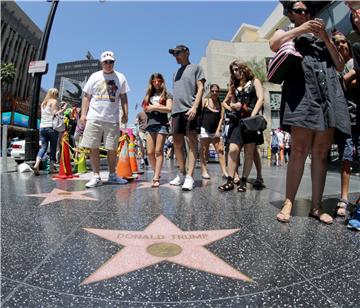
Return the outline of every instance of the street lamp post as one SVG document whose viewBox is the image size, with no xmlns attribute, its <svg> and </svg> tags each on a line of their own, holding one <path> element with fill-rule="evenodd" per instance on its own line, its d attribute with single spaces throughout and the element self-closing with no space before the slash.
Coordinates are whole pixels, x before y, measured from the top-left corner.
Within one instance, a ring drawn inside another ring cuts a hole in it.
<svg viewBox="0 0 360 308">
<path fill-rule="evenodd" d="M 30 108 L 29 127 L 26 133 L 25 140 L 25 161 L 33 160 L 37 157 L 39 134 L 37 128 L 37 113 L 40 93 L 42 76 L 45 73 L 35 73 L 33 80 L 33 87 L 31 104 Z M 58 3 L 58 0 L 47 1 L 52 3 L 51 8 L 48 17 L 44 32 L 41 39 L 39 48 L 37 54 L 37 61 L 45 60 L 50 32 L 57 7 Z"/>
</svg>

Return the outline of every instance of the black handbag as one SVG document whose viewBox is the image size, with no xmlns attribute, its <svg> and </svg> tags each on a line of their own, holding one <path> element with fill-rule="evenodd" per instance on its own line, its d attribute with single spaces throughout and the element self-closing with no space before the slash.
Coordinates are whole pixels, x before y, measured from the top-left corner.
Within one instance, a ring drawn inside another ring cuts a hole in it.
<svg viewBox="0 0 360 308">
<path fill-rule="evenodd" d="M 255 116 L 242 119 L 241 120 L 241 125 L 248 131 L 261 131 L 261 132 L 265 130 L 267 126 L 267 122 L 263 116 L 261 115 L 255 115 Z"/>
<path fill-rule="evenodd" d="M 238 118 L 238 116 L 237 111 L 230 111 L 226 109 L 225 112 L 225 118 L 229 119 L 230 122 L 235 122 Z"/>
</svg>

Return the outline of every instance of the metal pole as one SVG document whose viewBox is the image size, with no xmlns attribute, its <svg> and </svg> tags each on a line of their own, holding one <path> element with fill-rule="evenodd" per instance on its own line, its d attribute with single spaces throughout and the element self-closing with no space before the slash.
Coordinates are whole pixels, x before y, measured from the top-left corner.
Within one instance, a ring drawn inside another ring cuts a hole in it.
<svg viewBox="0 0 360 308">
<path fill-rule="evenodd" d="M 25 161 L 35 160 L 37 154 L 38 148 L 38 144 L 39 134 L 37 128 L 37 115 L 38 107 L 41 85 L 42 73 L 35 73 L 33 84 L 32 98 L 31 102 L 30 111 L 29 124 L 29 128 L 26 133 L 25 140 Z M 50 32 L 57 7 L 58 3 L 58 0 L 53 0 L 45 28 L 44 32 L 41 39 L 39 49 L 37 53 L 37 61 L 45 60 Z"/>
</svg>

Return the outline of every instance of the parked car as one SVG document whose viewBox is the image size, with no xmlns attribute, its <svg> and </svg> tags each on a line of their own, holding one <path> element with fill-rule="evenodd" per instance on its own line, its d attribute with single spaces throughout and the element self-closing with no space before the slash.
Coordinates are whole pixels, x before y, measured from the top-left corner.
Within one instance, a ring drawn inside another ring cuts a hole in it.
<svg viewBox="0 0 360 308">
<path fill-rule="evenodd" d="M 25 140 L 19 140 L 18 138 L 14 138 L 11 142 L 10 147 L 11 153 L 10 151 L 10 156 L 17 162 L 23 162 L 25 159 Z M 41 146 L 41 142 L 39 140 L 39 147 Z"/>
</svg>

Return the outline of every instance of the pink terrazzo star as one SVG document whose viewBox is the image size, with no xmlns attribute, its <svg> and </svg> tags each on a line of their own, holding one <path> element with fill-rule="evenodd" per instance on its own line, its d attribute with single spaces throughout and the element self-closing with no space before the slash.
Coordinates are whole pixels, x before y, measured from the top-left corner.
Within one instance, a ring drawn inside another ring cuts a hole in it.
<svg viewBox="0 0 360 308">
<path fill-rule="evenodd" d="M 218 257 L 209 251 L 204 246 L 239 231 L 238 229 L 196 231 L 183 231 L 175 225 L 164 216 L 160 215 L 157 219 L 150 224 L 144 231 L 133 231 L 111 230 L 84 228 L 84 230 L 111 241 L 126 247 L 123 248 L 81 283 L 81 285 L 88 284 L 104 280 L 121 275 L 165 261 L 175 263 L 190 268 L 236 279 L 238 279 L 248 282 L 252 282 L 252 279 L 235 269 Z"/>
<path fill-rule="evenodd" d="M 34 197 L 45 198 L 41 204 L 39 205 L 44 205 L 52 203 L 66 199 L 79 200 L 92 200 L 96 201 L 99 200 L 94 198 L 84 195 L 93 191 L 89 190 L 81 191 L 71 191 L 71 192 L 55 188 L 49 193 L 33 194 L 27 194 L 26 196 Z"/>
</svg>

